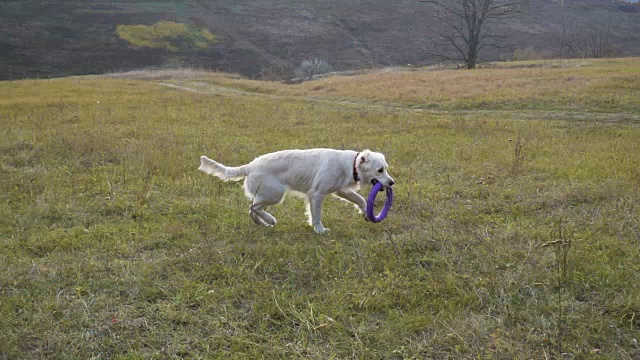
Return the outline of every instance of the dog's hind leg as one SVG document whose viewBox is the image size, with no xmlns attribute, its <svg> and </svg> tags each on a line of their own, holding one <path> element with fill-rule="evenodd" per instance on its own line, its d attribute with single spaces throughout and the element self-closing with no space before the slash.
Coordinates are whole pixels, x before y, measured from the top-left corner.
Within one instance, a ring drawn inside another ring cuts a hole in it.
<svg viewBox="0 0 640 360">
<path fill-rule="evenodd" d="M 250 175 L 245 181 L 245 193 L 252 201 L 249 212 L 250 217 L 256 224 L 261 225 L 274 226 L 278 222 L 272 215 L 265 211 L 268 206 L 275 205 L 282 201 L 286 189 L 276 178 L 268 176 L 263 176 L 259 175 Z"/>
<path fill-rule="evenodd" d="M 277 219 L 264 210 L 268 207 L 261 202 L 261 199 L 256 199 L 256 201 L 251 205 L 250 210 L 250 215 L 254 222 L 259 223 L 253 217 L 257 215 L 263 223 L 265 225 L 269 226 L 273 226 L 277 224 Z"/>
<path fill-rule="evenodd" d="M 249 210 L 249 215 L 253 222 L 257 225 L 261 225 L 270 226 L 266 221 L 262 219 L 262 217 L 258 215 L 258 213 L 253 209 L 253 205 Z"/>
</svg>

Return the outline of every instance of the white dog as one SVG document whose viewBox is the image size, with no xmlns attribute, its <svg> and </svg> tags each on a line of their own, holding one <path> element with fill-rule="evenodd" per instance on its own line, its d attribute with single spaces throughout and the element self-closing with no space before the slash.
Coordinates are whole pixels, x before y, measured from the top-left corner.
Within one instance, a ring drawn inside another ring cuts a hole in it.
<svg viewBox="0 0 640 360">
<path fill-rule="evenodd" d="M 317 233 L 324 234 L 329 230 L 321 223 L 321 209 L 324 198 L 329 194 L 333 194 L 356 205 L 363 215 L 366 210 L 366 200 L 356 192 L 359 188 L 360 183 L 373 184 L 380 182 L 388 188 L 394 185 L 394 181 L 387 173 L 388 165 L 383 154 L 366 150 L 360 153 L 348 150 L 317 149 L 307 150 L 287 150 L 266 154 L 255 159 L 247 165 L 236 167 L 227 167 L 202 155 L 199 170 L 216 176 L 225 181 L 236 181 L 246 178 L 244 182 L 245 195 L 253 201 L 249 211 L 250 218 L 257 224 L 272 226 L 277 223 L 276 219 L 265 211 L 267 207 L 281 202 L 288 191 L 302 194 L 306 198 L 309 221 Z"/>
</svg>

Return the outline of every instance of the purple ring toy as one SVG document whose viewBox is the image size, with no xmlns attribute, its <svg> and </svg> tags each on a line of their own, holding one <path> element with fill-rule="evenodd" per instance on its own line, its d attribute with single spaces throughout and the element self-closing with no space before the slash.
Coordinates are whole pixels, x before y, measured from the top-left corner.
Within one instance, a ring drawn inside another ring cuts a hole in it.
<svg viewBox="0 0 640 360">
<path fill-rule="evenodd" d="M 368 197 L 366 209 L 366 214 L 369 220 L 375 223 L 379 222 L 385 219 L 391 207 L 393 198 L 391 188 L 386 188 L 387 199 L 381 212 L 376 216 L 374 213 L 374 204 L 378 193 L 382 187 L 382 183 L 378 182 L 373 187 Z"/>
</svg>

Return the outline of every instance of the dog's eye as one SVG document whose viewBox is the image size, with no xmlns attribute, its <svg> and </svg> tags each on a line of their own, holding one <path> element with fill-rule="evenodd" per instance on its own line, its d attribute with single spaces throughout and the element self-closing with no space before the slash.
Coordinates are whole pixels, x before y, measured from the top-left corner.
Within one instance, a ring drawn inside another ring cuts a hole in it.
<svg viewBox="0 0 640 360">
<path fill-rule="evenodd" d="M 383 172 L 383 168 L 380 168 L 378 171 L 378 173 L 382 173 Z"/>
</svg>

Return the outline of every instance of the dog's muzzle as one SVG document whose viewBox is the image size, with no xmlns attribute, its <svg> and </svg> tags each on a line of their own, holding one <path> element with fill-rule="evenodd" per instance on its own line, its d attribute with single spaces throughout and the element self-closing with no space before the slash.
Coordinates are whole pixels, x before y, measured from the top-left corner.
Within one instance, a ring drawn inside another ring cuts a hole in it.
<svg viewBox="0 0 640 360">
<path fill-rule="evenodd" d="M 372 187 L 373 186 L 374 186 L 378 183 L 380 182 L 375 178 L 371 180 Z M 379 192 L 381 192 L 385 191 L 385 187 L 384 186 L 380 188 Z M 389 187 L 390 187 L 395 183 L 391 182 Z"/>
</svg>

